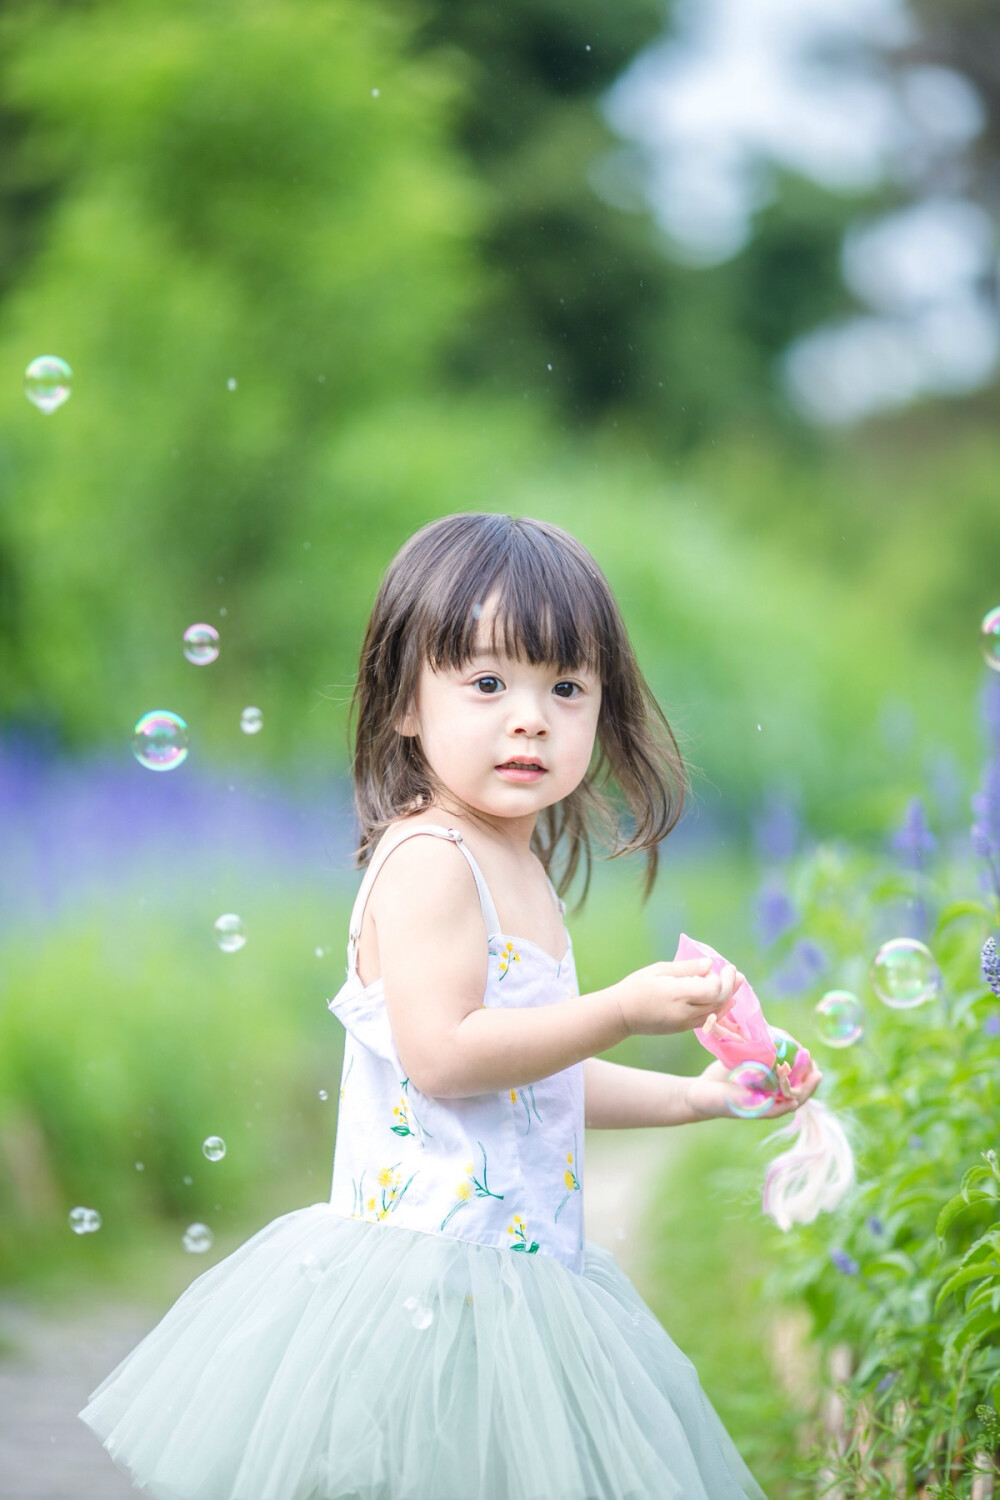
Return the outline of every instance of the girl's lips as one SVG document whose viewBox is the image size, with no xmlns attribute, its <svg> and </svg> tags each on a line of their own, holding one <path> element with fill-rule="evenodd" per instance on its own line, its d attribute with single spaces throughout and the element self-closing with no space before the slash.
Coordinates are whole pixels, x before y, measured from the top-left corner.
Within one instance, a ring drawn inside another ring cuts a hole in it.
<svg viewBox="0 0 1000 1500">
<path fill-rule="evenodd" d="M 522 783 L 535 782 L 546 774 L 545 770 L 539 767 L 524 765 L 513 765 L 504 764 L 494 767 L 503 778 Z"/>
</svg>

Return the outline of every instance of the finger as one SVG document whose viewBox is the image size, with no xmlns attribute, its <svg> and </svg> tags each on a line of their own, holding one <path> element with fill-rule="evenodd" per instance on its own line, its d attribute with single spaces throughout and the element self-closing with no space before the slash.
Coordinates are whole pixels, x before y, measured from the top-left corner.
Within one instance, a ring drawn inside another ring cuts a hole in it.
<svg viewBox="0 0 1000 1500">
<path fill-rule="evenodd" d="M 708 957 L 695 959 L 663 962 L 654 965 L 657 969 L 668 972 L 671 976 L 692 976 L 705 977 L 711 973 L 712 961 Z"/>
</svg>

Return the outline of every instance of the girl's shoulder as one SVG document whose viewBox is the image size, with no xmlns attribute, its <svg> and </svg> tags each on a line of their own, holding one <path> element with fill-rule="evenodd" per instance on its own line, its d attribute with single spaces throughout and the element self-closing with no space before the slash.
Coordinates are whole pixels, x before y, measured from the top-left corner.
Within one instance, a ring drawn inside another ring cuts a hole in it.
<svg viewBox="0 0 1000 1500">
<path fill-rule="evenodd" d="M 376 915 L 381 907 L 405 894 L 410 905 L 439 907 L 442 902 L 464 904 L 465 897 L 473 908 L 477 908 L 476 887 L 467 862 L 453 846 L 454 840 L 440 836 L 438 830 L 448 830 L 450 824 L 429 812 L 399 819 L 387 826 L 372 853 L 372 862 L 379 861 L 379 867 L 371 889 L 370 902 Z M 420 832 L 426 829 L 434 830 L 427 835 Z M 399 839 L 404 830 L 409 836 Z"/>
</svg>

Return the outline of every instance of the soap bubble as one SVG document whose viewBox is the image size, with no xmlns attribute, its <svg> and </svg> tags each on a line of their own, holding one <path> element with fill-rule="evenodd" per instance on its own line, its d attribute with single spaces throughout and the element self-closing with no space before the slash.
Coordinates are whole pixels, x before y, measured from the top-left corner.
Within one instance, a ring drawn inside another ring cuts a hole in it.
<svg viewBox="0 0 1000 1500">
<path fill-rule="evenodd" d="M 916 939 L 897 938 L 882 945 L 872 962 L 870 972 L 872 986 L 879 998 L 892 1009 L 905 1009 L 917 1006 L 934 998 L 941 988 L 941 974 L 930 950 Z"/>
<path fill-rule="evenodd" d="M 24 380 L 26 397 L 43 413 L 50 414 L 64 404 L 71 394 L 72 370 L 63 359 L 50 355 L 43 355 L 33 359 L 26 368 Z"/>
<path fill-rule="evenodd" d="M 217 945 L 224 952 L 228 953 L 238 951 L 245 945 L 246 939 L 245 928 L 241 918 L 237 914 L 227 913 L 220 916 L 214 924 L 214 932 Z"/>
<path fill-rule="evenodd" d="M 768 1029 L 770 1038 L 775 1047 L 776 1053 L 774 1068 L 783 1063 L 788 1064 L 790 1070 L 794 1071 L 795 1066 L 802 1049 L 799 1043 L 788 1033 L 781 1028 L 769 1025 Z"/>
<path fill-rule="evenodd" d="M 328 1100 L 328 1091 L 324 1089 L 320 1089 L 318 1092 L 318 1096 L 320 1100 L 324 1102 Z"/>
<path fill-rule="evenodd" d="M 205 1139 L 202 1146 L 203 1153 L 208 1160 L 214 1162 L 223 1158 L 226 1154 L 226 1143 L 220 1136 L 212 1135 Z"/>
<path fill-rule="evenodd" d="M 238 383 L 236 377 L 229 377 L 227 380 L 227 389 L 231 392 L 236 390 Z"/>
<path fill-rule="evenodd" d="M 97 1232 L 101 1227 L 102 1221 L 101 1216 L 96 1210 L 78 1205 L 72 1209 L 67 1217 L 72 1231 L 79 1235 Z"/>
<path fill-rule="evenodd" d="M 183 636 L 183 651 L 187 660 L 197 666 L 209 664 L 217 659 L 219 652 L 219 633 L 211 624 L 197 623 L 188 627 Z"/>
<path fill-rule="evenodd" d="M 154 771 L 169 771 L 180 765 L 187 757 L 189 746 L 189 732 L 186 723 L 178 715 L 166 710 L 153 710 L 140 718 L 134 727 L 132 745 L 134 755 L 141 764 Z"/>
<path fill-rule="evenodd" d="M 990 610 L 983 619 L 980 633 L 982 653 L 988 666 L 995 671 L 1000 671 L 1000 605 Z"/>
<path fill-rule="evenodd" d="M 411 1296 L 405 1299 L 403 1306 L 404 1310 L 409 1314 L 413 1326 L 419 1331 L 426 1331 L 433 1322 L 434 1314 L 432 1309 L 419 1301 L 416 1297 Z"/>
<path fill-rule="evenodd" d="M 312 1284 L 316 1284 L 322 1279 L 323 1271 L 318 1255 L 314 1252 L 308 1251 L 299 1260 L 299 1271 L 303 1278 Z"/>
<path fill-rule="evenodd" d="M 817 1028 L 822 1041 L 833 1048 L 844 1048 L 857 1042 L 863 1034 L 864 1012 L 862 1004 L 858 997 L 850 991 L 835 989 L 826 993 L 816 1005 Z"/>
<path fill-rule="evenodd" d="M 140 1172 L 144 1170 L 144 1163 L 140 1161 L 136 1161 L 134 1165 L 136 1170 Z"/>
<path fill-rule="evenodd" d="M 727 1099 L 727 1106 L 732 1114 L 742 1118 L 754 1118 L 766 1112 L 779 1095 L 778 1081 L 773 1072 L 765 1063 L 754 1060 L 746 1060 L 736 1065 L 727 1075 L 727 1081 L 737 1087 L 736 1099 Z"/>
<path fill-rule="evenodd" d="M 258 733 L 263 724 L 263 716 L 260 709 L 249 705 L 241 713 L 240 725 L 241 729 L 245 734 L 252 735 Z"/>
<path fill-rule="evenodd" d="M 213 1243 L 214 1237 L 209 1227 L 203 1223 L 197 1222 L 188 1226 L 184 1233 L 182 1242 L 185 1249 L 191 1253 L 203 1253 L 210 1249 Z"/>
</svg>

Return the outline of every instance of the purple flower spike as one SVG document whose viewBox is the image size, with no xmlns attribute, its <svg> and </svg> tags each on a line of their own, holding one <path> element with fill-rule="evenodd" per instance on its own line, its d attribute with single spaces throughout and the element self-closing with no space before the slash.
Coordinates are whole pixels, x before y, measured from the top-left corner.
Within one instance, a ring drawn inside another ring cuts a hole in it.
<svg viewBox="0 0 1000 1500">
<path fill-rule="evenodd" d="M 986 1018 L 983 1024 L 983 1030 L 984 1034 L 990 1037 L 995 1037 L 1000 1036 L 1000 1015 L 993 1013 Z"/>
<path fill-rule="evenodd" d="M 846 1252 L 840 1249 L 831 1250 L 831 1259 L 838 1270 L 846 1275 L 858 1275 L 859 1267 L 856 1261 Z"/>
<path fill-rule="evenodd" d="M 757 897 L 757 925 L 761 941 L 766 945 L 770 945 L 796 924 L 797 918 L 795 907 L 784 891 L 775 883 L 768 883 L 761 888 Z"/>
<path fill-rule="evenodd" d="M 876 1389 L 880 1393 L 886 1391 L 896 1380 L 896 1372 L 890 1372 L 882 1377 L 877 1384 Z"/>
<path fill-rule="evenodd" d="M 991 936 L 984 942 L 981 952 L 981 969 L 986 982 L 993 994 L 1000 998 L 1000 960 L 995 939 Z"/>
<path fill-rule="evenodd" d="M 988 833 L 982 824 L 976 823 L 971 826 L 970 836 L 974 854 L 980 858 L 989 858 L 992 852 L 992 846 Z"/>
<path fill-rule="evenodd" d="M 867 1224 L 872 1233 L 876 1235 L 881 1235 L 884 1231 L 884 1226 L 881 1220 L 876 1216 L 869 1216 L 867 1220 Z"/>
<path fill-rule="evenodd" d="M 910 867 L 917 870 L 922 868 L 925 858 L 936 847 L 937 841 L 928 824 L 922 801 L 919 797 L 914 797 L 909 802 L 903 824 L 892 838 L 892 846 L 902 856 L 905 863 Z"/>
</svg>

